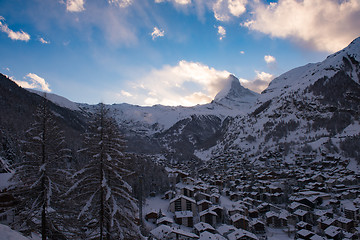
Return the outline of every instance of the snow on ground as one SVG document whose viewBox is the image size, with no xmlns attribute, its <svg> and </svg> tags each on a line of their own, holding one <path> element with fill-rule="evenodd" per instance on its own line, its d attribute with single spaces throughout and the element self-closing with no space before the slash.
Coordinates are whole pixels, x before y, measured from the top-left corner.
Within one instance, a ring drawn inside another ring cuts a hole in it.
<svg viewBox="0 0 360 240">
<path fill-rule="evenodd" d="M 29 239 L 22 235 L 18 232 L 5 225 L 1 224 L 0 225 L 0 240 L 29 240 Z"/>
<path fill-rule="evenodd" d="M 0 190 L 2 190 L 9 187 L 11 183 L 9 182 L 11 181 L 9 181 L 13 174 L 11 173 L 0 173 Z"/>
</svg>

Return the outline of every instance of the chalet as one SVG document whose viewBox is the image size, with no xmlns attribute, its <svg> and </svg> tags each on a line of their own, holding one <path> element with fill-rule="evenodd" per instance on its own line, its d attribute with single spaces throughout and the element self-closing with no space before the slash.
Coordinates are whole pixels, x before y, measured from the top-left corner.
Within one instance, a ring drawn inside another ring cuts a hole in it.
<svg viewBox="0 0 360 240">
<path fill-rule="evenodd" d="M 175 221 L 177 224 L 189 227 L 193 227 L 193 216 L 194 216 L 192 211 L 178 211 L 180 212 L 175 212 Z"/>
<path fill-rule="evenodd" d="M 181 190 L 181 194 L 188 197 L 193 198 L 195 193 L 195 190 L 193 186 L 189 185 L 186 185 L 182 187 Z"/>
<path fill-rule="evenodd" d="M 259 217 L 259 213 L 257 209 L 249 209 L 248 211 L 250 219 L 251 218 L 258 218 Z"/>
<path fill-rule="evenodd" d="M 232 215 L 231 217 L 231 221 L 233 225 L 237 228 L 242 228 L 240 229 L 248 230 L 249 228 L 249 219 L 245 216 L 237 213 L 237 214 Z"/>
<path fill-rule="evenodd" d="M 199 213 L 201 223 L 202 222 L 204 222 L 209 224 L 213 226 L 215 226 L 217 222 L 216 217 L 217 219 L 217 213 L 213 211 L 212 211 L 209 209 L 206 210 Z"/>
<path fill-rule="evenodd" d="M 346 218 L 342 217 L 340 217 L 335 220 L 335 226 L 336 226 L 343 229 L 344 230 L 350 232 L 355 226 L 354 221 L 351 219 Z"/>
<path fill-rule="evenodd" d="M 210 196 L 210 201 L 214 204 L 219 204 L 220 202 L 220 195 L 217 193 L 212 193 Z"/>
<path fill-rule="evenodd" d="M 311 216 L 310 212 L 299 209 L 297 210 L 292 214 L 297 218 L 298 221 L 310 222 L 311 218 Z"/>
<path fill-rule="evenodd" d="M 196 211 L 196 203 L 194 199 L 187 197 L 183 195 L 180 195 L 170 200 L 170 205 L 169 207 L 171 212 L 186 211 L 192 211 L 194 214 Z"/>
<path fill-rule="evenodd" d="M 210 208 L 212 206 L 212 202 L 211 202 L 207 200 L 204 199 L 200 201 L 197 204 L 198 207 L 198 211 L 201 212 L 205 210 Z"/>
<path fill-rule="evenodd" d="M 176 192 L 172 190 L 170 190 L 166 192 L 165 193 L 163 197 L 163 199 L 168 199 L 166 200 L 174 198 L 176 196 Z"/>
<path fill-rule="evenodd" d="M 151 210 L 145 215 L 145 219 L 149 222 L 153 223 L 157 223 L 156 222 L 159 216 L 158 212 L 155 210 Z"/>
<path fill-rule="evenodd" d="M 257 219 L 251 222 L 250 223 L 252 231 L 253 232 L 257 234 L 260 234 L 265 233 L 265 224 L 261 221 Z"/>
<path fill-rule="evenodd" d="M 353 204 L 348 204 L 348 205 L 344 207 L 344 211 L 345 215 L 346 218 L 358 221 L 360 220 L 360 208 L 357 207 Z"/>
<path fill-rule="evenodd" d="M 265 216 L 267 225 L 271 227 L 275 227 L 276 225 L 280 225 L 279 222 L 280 221 L 277 213 L 273 211 L 269 211 L 268 213 L 267 211 Z"/>
<path fill-rule="evenodd" d="M 335 223 L 335 219 L 326 217 L 327 216 L 323 216 L 317 219 L 318 228 L 322 230 L 324 230 Z"/>
<path fill-rule="evenodd" d="M 332 239 L 337 240 L 343 239 L 343 233 L 341 228 L 334 226 L 330 226 L 324 230 L 325 235 L 328 239 Z"/>
<path fill-rule="evenodd" d="M 220 205 L 216 205 L 209 208 L 211 209 L 208 210 L 215 212 L 217 214 L 216 221 L 218 223 L 219 223 L 223 222 L 224 218 L 224 211 L 223 207 L 219 206 Z"/>
</svg>

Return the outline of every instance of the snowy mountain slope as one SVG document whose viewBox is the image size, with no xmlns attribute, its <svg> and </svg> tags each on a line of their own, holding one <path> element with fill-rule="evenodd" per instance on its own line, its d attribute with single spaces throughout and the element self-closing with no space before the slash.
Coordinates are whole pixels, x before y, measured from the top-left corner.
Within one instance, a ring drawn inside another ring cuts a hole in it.
<svg viewBox="0 0 360 240">
<path fill-rule="evenodd" d="M 289 162 L 294 162 L 299 155 L 314 154 L 319 157 L 323 154 L 329 153 L 344 157 L 360 159 L 360 151 L 348 146 L 356 146 L 360 141 L 360 127 L 359 123 L 360 103 L 360 38 L 353 41 L 348 47 L 330 56 L 322 62 L 314 64 L 309 64 L 292 70 L 280 76 L 272 81 L 269 86 L 261 95 L 249 114 L 245 116 L 238 116 L 229 126 L 223 138 L 217 145 L 210 149 L 202 151 L 197 151 L 197 156 L 205 159 L 212 158 L 232 152 L 239 157 L 247 156 L 256 162 L 259 157 L 269 152 L 281 152 L 284 159 Z"/>
<path fill-rule="evenodd" d="M 66 98 L 63 97 L 52 93 L 47 93 L 40 91 L 32 89 L 25 89 L 28 90 L 30 92 L 38 94 L 40 96 L 45 97 L 52 102 L 61 107 L 62 107 L 75 111 L 79 111 L 80 109 L 77 103 L 71 101 Z"/>
</svg>

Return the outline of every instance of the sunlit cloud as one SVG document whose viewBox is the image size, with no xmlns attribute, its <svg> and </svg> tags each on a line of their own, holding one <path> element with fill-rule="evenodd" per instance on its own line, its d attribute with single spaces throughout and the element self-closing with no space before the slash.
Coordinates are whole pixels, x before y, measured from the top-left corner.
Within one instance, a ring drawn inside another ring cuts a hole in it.
<svg viewBox="0 0 360 240">
<path fill-rule="evenodd" d="M 19 31 L 14 31 L 9 28 L 7 24 L 4 23 L 5 21 L 4 17 L 0 16 L 0 31 L 1 31 L 7 34 L 10 39 L 15 40 L 26 41 L 26 42 L 30 40 L 30 35 L 27 33 L 21 30 Z"/>
<path fill-rule="evenodd" d="M 290 39 L 305 47 L 309 47 L 318 50 L 332 52 L 337 51 L 348 45 L 352 40 L 360 35 L 360 30 L 359 26 L 360 18 L 360 0 L 354 0 L 339 1 L 331 0 L 305 0 L 301 1 L 295 0 L 279 0 L 278 3 L 265 4 L 260 1 L 255 1 L 253 7 L 253 16 L 241 25 L 255 31 L 258 31 L 273 37 L 284 38 Z"/>
<path fill-rule="evenodd" d="M 160 30 L 159 28 L 155 27 L 154 26 L 153 32 L 151 34 L 153 40 L 154 40 L 159 37 L 164 37 L 165 33 L 164 30 Z"/>
<path fill-rule="evenodd" d="M 245 51 L 241 50 L 240 53 L 240 54 L 244 55 L 242 54 L 245 54 Z"/>
<path fill-rule="evenodd" d="M 246 12 L 246 8 L 247 0 L 217 0 L 217 1 L 213 3 L 212 9 L 214 13 L 214 17 L 219 21 L 228 21 L 230 20 L 232 16 L 238 17 L 241 15 Z"/>
<path fill-rule="evenodd" d="M 227 77 L 231 74 L 227 71 L 220 71 L 198 62 L 190 62 L 182 60 L 175 66 L 166 65 L 160 69 L 154 69 L 132 85 L 132 90 L 127 91 L 137 97 L 139 102 L 145 102 L 146 105 L 162 104 L 163 105 L 175 106 L 179 105 L 186 106 L 192 106 L 198 104 L 202 104 L 209 103 L 215 96 L 227 83 Z"/>
<path fill-rule="evenodd" d="M 270 55 L 265 55 L 264 58 L 265 62 L 269 64 L 274 63 L 276 63 L 276 58 Z"/>
<path fill-rule="evenodd" d="M 255 70 L 256 76 L 253 80 L 249 80 L 241 78 L 239 79 L 242 86 L 243 86 L 246 88 L 248 88 L 253 91 L 256 92 L 260 93 L 267 88 L 269 84 L 274 78 L 274 77 L 272 74 L 264 72 L 256 71 Z"/>
<path fill-rule="evenodd" d="M 51 91 L 49 84 L 45 81 L 45 79 L 33 73 L 28 73 L 24 79 L 25 79 L 24 81 L 12 79 L 15 83 L 17 83 L 20 87 L 32 89 L 38 89 L 47 92 L 51 92 Z"/>
<path fill-rule="evenodd" d="M 84 0 L 67 0 L 66 5 L 66 10 L 69 12 L 81 12 L 85 10 L 84 5 L 85 4 Z"/>
<path fill-rule="evenodd" d="M 224 37 L 225 39 L 226 33 L 226 31 L 224 27 L 220 26 L 218 26 L 218 33 L 220 37 L 219 38 L 221 41 Z"/>
<path fill-rule="evenodd" d="M 39 40 L 41 43 L 46 44 L 50 44 L 50 41 L 46 41 L 44 38 L 40 37 Z"/>
</svg>

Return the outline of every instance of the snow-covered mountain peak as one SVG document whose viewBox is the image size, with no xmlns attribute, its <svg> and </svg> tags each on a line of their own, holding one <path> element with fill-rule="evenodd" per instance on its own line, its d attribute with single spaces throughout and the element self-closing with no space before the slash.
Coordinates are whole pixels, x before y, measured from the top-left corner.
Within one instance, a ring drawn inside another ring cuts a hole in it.
<svg viewBox="0 0 360 240">
<path fill-rule="evenodd" d="M 270 83 L 268 88 L 264 90 L 261 99 L 265 101 L 275 97 L 294 93 L 295 92 L 300 92 L 316 82 L 318 80 L 325 77 L 330 78 L 340 71 L 342 71 L 357 83 L 360 84 L 360 37 L 350 43 L 346 48 L 328 56 L 323 62 L 315 63 L 311 63 L 304 66 L 293 69 L 283 74 L 276 78 Z"/>
<path fill-rule="evenodd" d="M 248 89 L 241 86 L 239 79 L 235 77 L 235 76 L 231 74 L 227 79 L 227 83 L 223 89 L 215 96 L 214 101 L 217 102 L 221 103 L 225 101 L 228 103 L 231 102 L 252 102 L 249 100 L 255 98 L 259 95 L 258 94 Z"/>
</svg>

